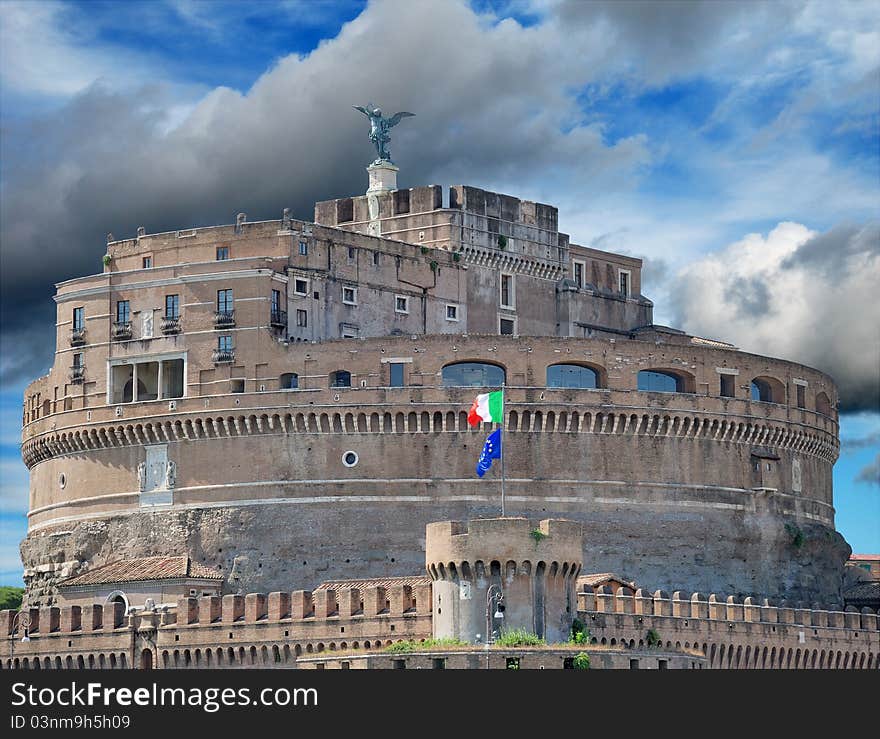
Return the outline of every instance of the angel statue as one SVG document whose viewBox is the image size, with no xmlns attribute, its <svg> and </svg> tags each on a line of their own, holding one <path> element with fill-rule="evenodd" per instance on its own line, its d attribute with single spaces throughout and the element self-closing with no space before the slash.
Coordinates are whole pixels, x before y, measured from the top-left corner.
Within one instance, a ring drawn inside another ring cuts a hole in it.
<svg viewBox="0 0 880 739">
<path fill-rule="evenodd" d="M 369 137 L 376 147 L 378 155 L 377 161 L 384 161 L 391 162 L 390 155 L 387 146 L 390 141 L 389 129 L 395 126 L 405 117 L 411 117 L 415 115 L 409 112 L 399 112 L 389 118 L 383 118 L 381 109 L 369 103 L 365 106 L 351 106 L 369 118 L 371 123 L 371 131 Z"/>
</svg>

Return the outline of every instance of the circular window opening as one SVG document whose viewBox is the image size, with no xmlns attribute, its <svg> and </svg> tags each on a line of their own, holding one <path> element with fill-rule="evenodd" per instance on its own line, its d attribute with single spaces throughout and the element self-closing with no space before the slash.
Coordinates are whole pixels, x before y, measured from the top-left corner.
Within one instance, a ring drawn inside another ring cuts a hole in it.
<svg viewBox="0 0 880 739">
<path fill-rule="evenodd" d="M 64 473 L 59 474 L 59 485 L 61 489 L 64 489 L 66 485 L 66 477 Z"/>
<path fill-rule="evenodd" d="M 343 464 L 347 467 L 353 467 L 358 464 L 359 458 L 356 452 L 352 451 L 348 451 L 343 454 L 342 460 Z"/>
</svg>

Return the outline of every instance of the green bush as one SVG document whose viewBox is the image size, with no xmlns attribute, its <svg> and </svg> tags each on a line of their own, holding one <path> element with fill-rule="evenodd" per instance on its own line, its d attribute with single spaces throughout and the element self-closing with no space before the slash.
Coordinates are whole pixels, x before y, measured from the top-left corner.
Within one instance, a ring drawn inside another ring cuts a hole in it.
<svg viewBox="0 0 880 739">
<path fill-rule="evenodd" d="M 454 262 L 458 262 L 461 260 L 461 256 L 458 252 L 454 252 L 452 257 Z"/>
<path fill-rule="evenodd" d="M 531 530 L 529 535 L 534 539 L 536 545 L 548 537 L 548 535 L 542 532 L 539 528 L 534 528 L 536 529 Z"/>
<path fill-rule="evenodd" d="M 429 638 L 422 642 L 412 640 L 397 642 L 385 647 L 383 651 L 391 653 L 406 653 L 423 650 L 446 647 L 467 646 L 467 643 L 457 639 L 451 638 Z"/>
<path fill-rule="evenodd" d="M 662 639 L 659 634 L 654 628 L 649 629 L 646 635 L 646 644 L 650 647 L 658 646 L 662 644 Z"/>
<path fill-rule="evenodd" d="M 499 249 L 504 250 L 506 247 L 508 242 L 506 236 L 502 235 L 499 235 L 497 241 Z"/>
<path fill-rule="evenodd" d="M 574 657 L 573 662 L 573 668 L 577 670 L 583 670 L 590 669 L 590 659 L 589 654 L 584 652 L 580 652 Z"/>
<path fill-rule="evenodd" d="M 426 254 L 429 252 L 429 248 L 424 246 L 421 247 L 421 252 L 422 254 Z"/>
<path fill-rule="evenodd" d="M 572 623 L 569 642 L 572 644 L 588 644 L 591 636 L 589 631 L 581 620 L 577 618 L 575 618 Z"/>
<path fill-rule="evenodd" d="M 22 602 L 23 594 L 23 588 L 8 586 L 0 586 L 0 610 L 18 610 Z"/>
<path fill-rule="evenodd" d="M 502 630 L 499 637 L 495 642 L 497 645 L 506 647 L 529 646 L 538 646 L 545 645 L 546 641 L 532 632 L 521 629 Z"/>
<path fill-rule="evenodd" d="M 102 258 L 102 262 L 104 266 L 109 266 L 111 262 L 112 257 L 108 254 L 104 254 Z"/>
</svg>

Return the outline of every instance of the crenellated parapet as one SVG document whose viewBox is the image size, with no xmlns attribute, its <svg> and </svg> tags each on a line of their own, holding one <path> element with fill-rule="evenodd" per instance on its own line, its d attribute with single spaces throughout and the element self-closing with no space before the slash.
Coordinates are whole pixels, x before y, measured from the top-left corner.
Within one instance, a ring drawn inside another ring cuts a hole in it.
<svg viewBox="0 0 880 739">
<path fill-rule="evenodd" d="M 880 666 L 880 618 L 871 608 L 839 610 L 788 604 L 773 605 L 767 598 L 725 596 L 714 594 L 636 590 L 618 588 L 615 593 L 607 585 L 596 592 L 578 592 L 578 616 L 584 621 L 594 643 L 617 645 L 697 648 L 707 657 L 711 668 L 821 668 L 842 667 L 874 669 Z"/>
</svg>

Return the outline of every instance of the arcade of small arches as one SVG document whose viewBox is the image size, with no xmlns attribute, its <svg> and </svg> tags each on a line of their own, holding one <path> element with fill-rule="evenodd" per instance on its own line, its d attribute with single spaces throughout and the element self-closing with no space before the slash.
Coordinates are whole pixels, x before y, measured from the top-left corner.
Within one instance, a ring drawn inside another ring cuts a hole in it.
<svg viewBox="0 0 880 739">
<path fill-rule="evenodd" d="M 480 430 L 470 426 L 464 410 L 390 412 L 383 406 L 371 412 L 366 409 L 358 413 L 312 411 L 225 416 L 198 416 L 182 419 L 107 426 L 52 434 L 24 443 L 21 456 L 28 468 L 47 459 L 89 450 L 202 439 L 238 437 L 261 434 L 353 434 L 475 432 Z M 542 401 L 540 410 L 523 409 L 506 411 L 505 429 L 516 432 L 585 433 L 676 437 L 770 446 L 816 456 L 833 464 L 837 457 L 838 444 L 834 435 L 823 431 L 742 416 L 698 414 L 685 411 L 659 414 L 654 408 L 638 412 L 594 412 Z"/>
<path fill-rule="evenodd" d="M 468 561 L 441 563 L 432 563 L 426 568 L 432 581 L 444 580 L 457 582 L 461 579 L 468 581 L 488 577 L 493 579 L 502 578 L 502 570 L 501 563 L 496 560 L 490 561 L 487 573 L 484 561 L 476 560 L 472 565 Z M 579 575 L 581 568 L 580 563 L 570 562 L 549 562 L 539 561 L 534 564 L 534 576 L 537 578 L 546 577 L 552 580 L 558 576 L 564 579 L 574 579 Z M 510 560 L 505 563 L 503 573 L 504 578 L 509 579 L 519 574 L 528 576 L 532 574 L 532 562 L 527 560 L 519 563 Z"/>
</svg>

